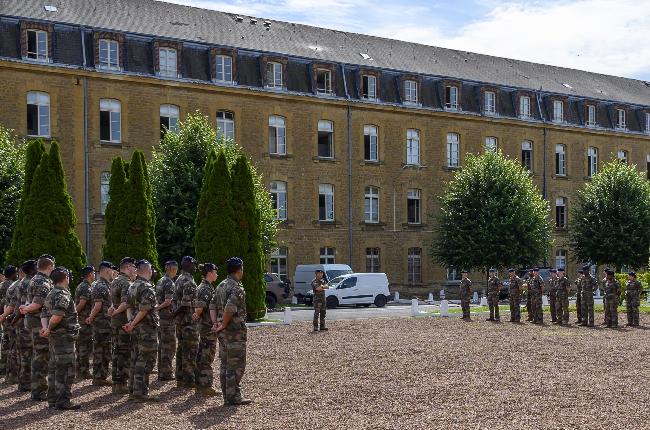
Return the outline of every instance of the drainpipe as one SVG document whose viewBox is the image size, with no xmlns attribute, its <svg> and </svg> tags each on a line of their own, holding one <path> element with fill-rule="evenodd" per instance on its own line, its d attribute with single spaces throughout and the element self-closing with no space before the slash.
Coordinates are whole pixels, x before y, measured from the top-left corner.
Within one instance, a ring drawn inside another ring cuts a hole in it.
<svg viewBox="0 0 650 430">
<path fill-rule="evenodd" d="M 352 133 L 351 129 L 352 123 L 352 113 L 350 104 L 348 104 L 347 111 L 347 128 L 348 162 L 348 205 L 349 227 L 349 264 L 352 269 L 353 267 L 353 229 L 352 218 L 353 220 L 352 202 L 353 198 L 352 193 Z M 349 103 L 350 98 L 348 92 L 344 66 L 341 65 L 345 95 Z"/>
<path fill-rule="evenodd" d="M 547 129 L 545 126 L 543 130 L 544 141 L 543 145 L 544 151 L 543 176 L 543 199 L 546 200 L 547 198 Z"/>
<path fill-rule="evenodd" d="M 87 79 L 85 75 L 86 61 L 86 56 L 84 34 L 84 27 L 80 25 L 80 30 L 83 55 L 83 67 L 84 71 L 83 82 L 84 112 L 84 173 L 85 189 L 84 193 L 85 207 L 85 238 L 87 261 L 89 265 L 91 260 L 90 241 L 89 203 L 89 160 L 88 137 L 88 117 L 87 94 Z"/>
</svg>

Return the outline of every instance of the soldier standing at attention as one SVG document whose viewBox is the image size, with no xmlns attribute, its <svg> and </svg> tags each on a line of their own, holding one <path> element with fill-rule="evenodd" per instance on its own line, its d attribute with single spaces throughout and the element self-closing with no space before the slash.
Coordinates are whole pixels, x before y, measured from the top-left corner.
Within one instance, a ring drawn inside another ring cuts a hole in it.
<svg viewBox="0 0 650 430">
<path fill-rule="evenodd" d="M 532 287 L 529 283 L 529 288 L 532 294 L 531 297 L 533 301 L 533 324 L 543 324 L 542 296 L 544 288 L 544 283 L 543 279 L 539 274 L 539 268 L 535 267 L 534 266 L 533 271 Z"/>
<path fill-rule="evenodd" d="M 556 294 L 556 311 L 557 323 L 560 325 L 569 323 L 569 304 L 568 297 L 571 287 L 570 281 L 564 276 L 565 268 L 558 268 L 557 271 L 558 276 L 556 286 L 557 287 Z"/>
<path fill-rule="evenodd" d="M 501 287 L 501 283 L 499 279 L 495 275 L 495 268 L 489 268 L 488 289 L 487 293 L 488 299 L 488 303 L 490 312 L 490 316 L 486 321 L 500 321 L 499 310 L 499 292 Z"/>
<path fill-rule="evenodd" d="M 549 306 L 551 314 L 551 323 L 557 323 L 556 307 L 557 289 L 557 282 L 558 280 L 557 275 L 557 271 L 552 268 L 549 270 L 551 278 L 549 281 L 549 292 L 547 297 L 549 298 Z"/>
<path fill-rule="evenodd" d="M 78 410 L 82 405 L 71 403 L 72 394 L 71 389 L 75 375 L 75 340 L 79 332 L 78 316 L 75 305 L 69 290 L 69 277 L 68 270 L 63 267 L 56 267 L 50 274 L 54 286 L 47 296 L 41 316 L 42 329 L 40 331 L 40 335 L 45 338 L 49 338 L 50 351 L 51 357 L 48 370 L 48 387 L 47 398 L 49 407 L 53 407 L 57 410 Z"/>
<path fill-rule="evenodd" d="M 577 288 L 576 299 L 576 305 L 577 319 L 576 324 L 582 324 L 582 288 L 583 270 L 581 269 L 577 272 L 579 273 L 578 278 L 574 282 Z"/>
<path fill-rule="evenodd" d="M 468 271 L 462 269 L 461 274 L 460 290 L 461 306 L 463 314 L 463 320 L 467 321 L 471 321 L 470 316 L 470 299 L 472 292 L 472 283 L 468 276 Z"/>
<path fill-rule="evenodd" d="M 583 266 L 582 293 L 582 321 L 581 325 L 584 326 L 593 327 L 594 323 L 594 296 L 593 296 L 598 284 L 598 280 L 591 276 L 589 264 Z"/>
<path fill-rule="evenodd" d="M 132 336 L 128 333 L 124 331 L 122 327 L 127 324 L 127 315 L 126 313 L 128 290 L 136 276 L 135 263 L 135 259 L 128 257 L 124 257 L 120 262 L 120 272 L 117 278 L 111 284 L 111 307 L 108 312 L 111 317 L 112 343 L 112 379 L 113 387 L 112 392 L 116 394 L 128 394 L 128 389 L 127 384 L 129 376 L 129 368 L 131 364 L 131 348 Z M 111 275 L 114 275 L 115 272 L 111 266 Z"/>
<path fill-rule="evenodd" d="M 511 315 L 510 322 L 520 322 L 521 300 L 521 294 L 523 290 L 523 281 L 520 277 L 516 276 L 514 267 L 509 269 L 510 281 L 509 289 L 510 309 Z"/>
<path fill-rule="evenodd" d="M 0 322 L 0 334 L 1 338 L 0 343 L 0 375 L 6 375 L 7 371 L 7 358 L 9 338 L 7 334 L 7 330 L 4 323 Z M 4 313 L 6 298 L 6 294 L 7 290 L 12 283 L 9 279 L 5 277 L 5 269 L 0 269 L 0 314 Z"/>
<path fill-rule="evenodd" d="M 174 321 L 169 317 L 170 313 L 172 301 L 174 295 L 175 283 L 174 279 L 178 270 L 178 263 L 173 260 L 165 262 L 165 275 L 158 282 L 156 288 L 156 294 L 157 308 L 160 319 L 159 334 L 158 365 L 158 380 L 165 381 L 170 381 L 174 379 L 172 364 L 173 359 L 176 353 L 176 333 Z"/>
<path fill-rule="evenodd" d="M 605 290 L 606 304 L 607 318 L 606 322 L 608 328 L 618 328 L 618 309 L 619 299 L 621 292 L 621 287 L 619 281 L 614 276 L 614 271 L 610 269 L 607 273 L 605 281 Z"/>
<path fill-rule="evenodd" d="M 605 293 L 608 272 L 611 270 L 609 267 L 606 267 L 603 272 L 603 278 L 601 281 L 600 289 L 602 292 L 602 296 L 604 311 L 604 320 L 602 324 L 603 325 L 607 325 L 608 317 L 607 296 Z"/>
<path fill-rule="evenodd" d="M 203 280 L 197 289 L 196 298 L 194 303 L 195 311 L 191 318 L 198 322 L 200 338 L 197 361 L 198 375 L 196 394 L 207 396 L 213 396 L 222 395 L 221 391 L 213 389 L 213 364 L 216 353 L 217 334 L 211 330 L 214 323 L 212 320 L 209 308 L 212 306 L 212 302 L 214 291 L 212 284 L 217 278 L 217 266 L 211 263 L 206 263 L 198 266 L 203 276 Z"/>
<path fill-rule="evenodd" d="M 13 324 L 13 319 L 18 311 L 20 290 L 22 282 L 25 276 L 22 265 L 18 270 L 18 280 L 12 283 L 8 289 L 6 295 L 6 304 L 4 313 L 0 317 L 0 322 L 4 322 L 8 329 L 11 336 L 10 341 L 10 358 L 12 357 L 14 365 L 7 374 L 6 383 L 13 385 L 19 383 L 19 378 L 21 370 L 20 342 L 19 335 L 18 325 Z"/>
<path fill-rule="evenodd" d="M 17 352 L 20 366 L 19 375 L 18 391 L 23 392 L 31 391 L 31 364 L 33 353 L 31 334 L 30 330 L 26 328 L 22 320 L 23 316 L 19 309 L 20 305 L 27 302 L 27 287 L 32 278 L 37 274 L 37 265 L 36 260 L 27 260 L 21 264 L 25 276 L 16 286 L 14 293 L 15 303 L 13 302 L 15 307 L 11 319 L 11 323 L 16 327 L 17 339 Z"/>
<path fill-rule="evenodd" d="M 635 272 L 628 272 L 628 280 L 626 283 L 626 296 L 625 298 L 626 302 L 628 326 L 639 326 L 639 317 L 640 295 L 643 289 L 642 285 L 636 278 Z"/>
<path fill-rule="evenodd" d="M 33 348 L 33 355 L 31 365 L 31 401 L 43 401 L 47 400 L 47 392 L 48 386 L 47 381 L 49 358 L 49 340 L 40 335 L 41 324 L 40 315 L 46 298 L 53 286 L 49 276 L 54 268 L 54 263 L 55 259 L 51 255 L 45 254 L 40 256 L 37 262 L 37 266 L 38 272 L 27 285 L 27 303 L 19 308 L 21 313 L 25 315 L 25 328 L 31 332 L 31 337 Z"/>
<path fill-rule="evenodd" d="M 313 293 L 313 305 L 314 309 L 313 326 L 313 331 L 318 332 L 318 324 L 320 318 L 320 330 L 325 331 L 329 330 L 325 327 L 326 307 L 325 289 L 329 289 L 327 282 L 324 278 L 324 272 L 320 269 L 315 270 L 315 278 L 312 280 L 311 285 Z"/>
<path fill-rule="evenodd" d="M 92 309 L 92 284 L 95 280 L 95 270 L 93 266 L 84 266 L 81 271 L 82 280 L 75 290 L 75 297 L 76 309 L 80 326 L 78 338 L 76 345 L 76 377 L 80 379 L 92 379 L 92 374 L 90 371 L 90 359 L 93 349 L 93 332 L 92 325 L 86 324 L 85 320 L 89 317 Z"/>
<path fill-rule="evenodd" d="M 526 305 L 528 316 L 526 321 L 533 321 L 533 302 L 531 292 L 532 281 L 534 276 L 532 266 L 529 270 L 529 274 L 528 278 L 526 282 L 526 291 L 527 289 L 526 298 Z"/>
<path fill-rule="evenodd" d="M 18 281 L 18 276 L 17 269 L 10 265 L 5 268 L 3 273 L 5 278 L 0 287 L 0 298 L 3 304 L 3 312 L 0 316 L 0 322 L 2 325 L 4 332 L 2 340 L 2 351 L 6 372 L 6 384 L 16 384 L 18 381 L 18 363 L 16 353 L 16 334 L 15 327 L 6 321 L 6 317 L 13 312 L 15 306 L 11 306 L 11 300 L 14 289 L 11 288 Z"/>
<path fill-rule="evenodd" d="M 112 275 L 111 263 L 106 261 L 102 261 L 99 266 L 99 278 L 95 283 L 92 293 L 92 298 L 94 305 L 90 315 L 85 322 L 93 327 L 94 340 L 93 367 L 93 380 L 92 385 L 99 386 L 109 386 L 113 384 L 107 379 L 108 373 L 108 368 L 111 362 L 111 325 L 110 316 L 108 312 L 111 304 L 110 279 Z"/>
<path fill-rule="evenodd" d="M 211 316 L 215 322 L 213 329 L 218 335 L 220 352 L 220 379 L 225 405 L 241 405 L 250 404 L 252 400 L 242 397 L 241 390 L 241 381 L 245 372 L 246 360 L 247 329 L 246 324 L 246 296 L 241 280 L 243 273 L 243 261 L 237 257 L 232 257 L 226 263 L 228 277 L 220 283 L 215 291 L 213 299 L 215 309 L 211 311 Z"/>
</svg>

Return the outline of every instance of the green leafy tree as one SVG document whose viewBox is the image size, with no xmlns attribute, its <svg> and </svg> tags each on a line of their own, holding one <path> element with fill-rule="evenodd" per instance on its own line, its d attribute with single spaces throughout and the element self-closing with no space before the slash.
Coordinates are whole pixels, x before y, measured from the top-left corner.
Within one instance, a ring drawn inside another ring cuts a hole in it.
<svg viewBox="0 0 650 430">
<path fill-rule="evenodd" d="M 17 140 L 12 130 L 0 126 L 0 256 L 6 256 L 11 246 L 12 238 L 16 224 L 19 204 L 21 200 L 20 197 L 24 182 L 25 163 L 27 144 L 21 140 Z"/>
<path fill-rule="evenodd" d="M 569 223 L 569 244 L 572 249 L 572 261 L 589 262 L 600 265 L 605 264 L 611 265 L 620 270 L 621 266 L 626 265 L 635 268 L 647 268 L 650 252 L 650 185 L 641 173 L 637 172 L 635 165 L 627 165 L 624 161 L 615 160 L 604 164 L 602 170 L 593 176 L 576 195 Z"/>
<path fill-rule="evenodd" d="M 490 267 L 528 266 L 544 258 L 551 243 L 550 237 L 549 206 L 541 197 L 533 183 L 530 174 L 516 161 L 503 157 L 500 152 L 489 152 L 484 155 L 467 154 L 465 165 L 455 175 L 454 179 L 447 183 L 447 191 L 439 198 L 440 212 L 434 216 L 433 237 L 430 253 L 435 260 L 449 267 L 486 270 Z"/>
</svg>

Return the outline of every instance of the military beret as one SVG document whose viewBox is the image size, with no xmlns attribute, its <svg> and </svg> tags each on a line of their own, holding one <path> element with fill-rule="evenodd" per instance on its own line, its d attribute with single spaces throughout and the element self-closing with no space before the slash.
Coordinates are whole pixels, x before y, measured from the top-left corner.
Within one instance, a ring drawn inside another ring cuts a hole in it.
<svg viewBox="0 0 650 430">
<path fill-rule="evenodd" d="M 462 270 L 461 273 L 468 273 L 468 271 L 466 270 Z"/>
<path fill-rule="evenodd" d="M 610 275 L 614 275 L 614 271 L 608 268 L 605 271 L 606 274 Z"/>
<path fill-rule="evenodd" d="M 55 258 L 52 255 L 48 254 L 43 254 L 38 258 L 41 259 L 45 258 L 51 260 L 53 262 L 55 262 Z"/>
<path fill-rule="evenodd" d="M 150 262 L 148 260 L 144 259 L 143 259 L 141 260 L 140 260 L 136 263 L 135 264 L 136 268 L 140 268 L 138 267 L 144 264 L 149 265 L 150 265 Z"/>
<path fill-rule="evenodd" d="M 636 277 L 636 273 L 632 271 L 627 273 L 629 274 L 628 275 Z"/>
<path fill-rule="evenodd" d="M 217 270 L 218 272 L 218 268 L 215 264 L 211 263 L 204 263 L 204 265 L 203 265 L 205 270 L 210 271 Z"/>
<path fill-rule="evenodd" d="M 532 271 L 537 271 L 538 273 L 539 269 L 540 268 L 535 267 L 534 268 L 533 266 Z"/>
<path fill-rule="evenodd" d="M 99 268 L 101 271 L 101 268 L 106 268 L 111 269 L 112 267 L 112 263 L 108 261 L 103 261 L 99 264 Z"/>
<path fill-rule="evenodd" d="M 566 270 L 562 267 L 561 267 L 557 269 L 558 273 L 560 271 L 564 272 Z"/>
<path fill-rule="evenodd" d="M 62 272 L 67 276 L 69 276 L 69 272 L 68 269 L 62 266 L 60 266 L 55 268 L 54 268 L 51 273 L 52 274 L 60 272 Z"/>
<path fill-rule="evenodd" d="M 324 273 L 322 269 L 317 269 L 316 268 L 315 273 L 319 273 L 318 272 Z"/>
<path fill-rule="evenodd" d="M 557 273 L 557 270 L 553 268 L 552 268 L 548 271 L 551 273 Z"/>
<path fill-rule="evenodd" d="M 490 272 L 495 272 L 495 269 L 494 268 L 490 268 L 489 271 Z"/>
<path fill-rule="evenodd" d="M 241 258 L 237 257 L 233 257 L 229 259 L 228 258 L 227 263 L 234 264 L 238 264 L 243 265 L 243 262 Z"/>
<path fill-rule="evenodd" d="M 236 271 L 243 267 L 243 261 L 238 257 L 233 257 L 229 259 L 228 259 L 226 263 L 226 268 L 228 273 L 233 273 L 233 271 Z"/>
<path fill-rule="evenodd" d="M 26 260 L 21 264 L 21 268 L 27 268 L 31 266 L 35 266 L 36 264 L 36 260 Z"/>
<path fill-rule="evenodd" d="M 6 276 L 10 276 L 14 275 L 17 271 L 16 267 L 12 265 L 9 265 L 4 268 L 4 275 Z"/>
<path fill-rule="evenodd" d="M 174 266 L 178 266 L 178 262 L 174 260 L 169 260 L 165 262 L 165 266 L 171 265 Z"/>
<path fill-rule="evenodd" d="M 196 265 L 198 264 L 195 258 L 190 256 L 184 256 L 182 259 L 183 263 L 184 261 L 188 261 Z"/>
<path fill-rule="evenodd" d="M 120 265 L 129 264 L 133 264 L 137 261 L 133 258 L 129 257 L 125 257 L 121 259 L 120 264 Z"/>
<path fill-rule="evenodd" d="M 583 270 L 581 269 L 577 271 L 579 272 L 577 273 L 583 274 Z"/>
<path fill-rule="evenodd" d="M 117 271 L 119 270 L 117 266 L 113 264 L 112 265 L 111 269 Z"/>
<path fill-rule="evenodd" d="M 89 265 L 82 267 L 81 271 L 93 271 L 95 270 L 93 266 L 92 265 Z"/>
<path fill-rule="evenodd" d="M 589 270 L 590 268 L 590 266 L 588 265 L 584 265 L 582 268 L 583 272 L 585 270 Z"/>
<path fill-rule="evenodd" d="M 515 272 L 515 269 L 513 268 L 511 268 L 507 271 L 510 272 Z"/>
<path fill-rule="evenodd" d="M 530 272 L 534 271 L 534 268 L 531 267 L 529 270 Z"/>
</svg>

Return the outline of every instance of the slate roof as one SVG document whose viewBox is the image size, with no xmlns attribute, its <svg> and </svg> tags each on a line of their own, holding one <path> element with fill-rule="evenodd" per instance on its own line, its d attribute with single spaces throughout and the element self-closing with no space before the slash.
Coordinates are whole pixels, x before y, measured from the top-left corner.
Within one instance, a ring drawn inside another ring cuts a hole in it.
<svg viewBox="0 0 650 430">
<path fill-rule="evenodd" d="M 638 80 L 479 54 L 292 23 L 269 20 L 271 24 L 267 30 L 264 18 L 257 18 L 257 24 L 251 24 L 251 17 L 243 16 L 239 23 L 234 14 L 150 0 L 0 0 L 0 15 L 12 17 L 72 24 L 136 34 L 146 35 L 283 55 L 419 74 L 456 78 L 461 80 L 495 84 L 500 86 L 538 90 L 583 98 L 612 101 L 635 105 L 650 106 L 650 84 Z M 52 13 L 44 8 L 50 4 L 58 10 Z M 359 53 L 367 53 L 372 59 L 364 59 Z"/>
</svg>

